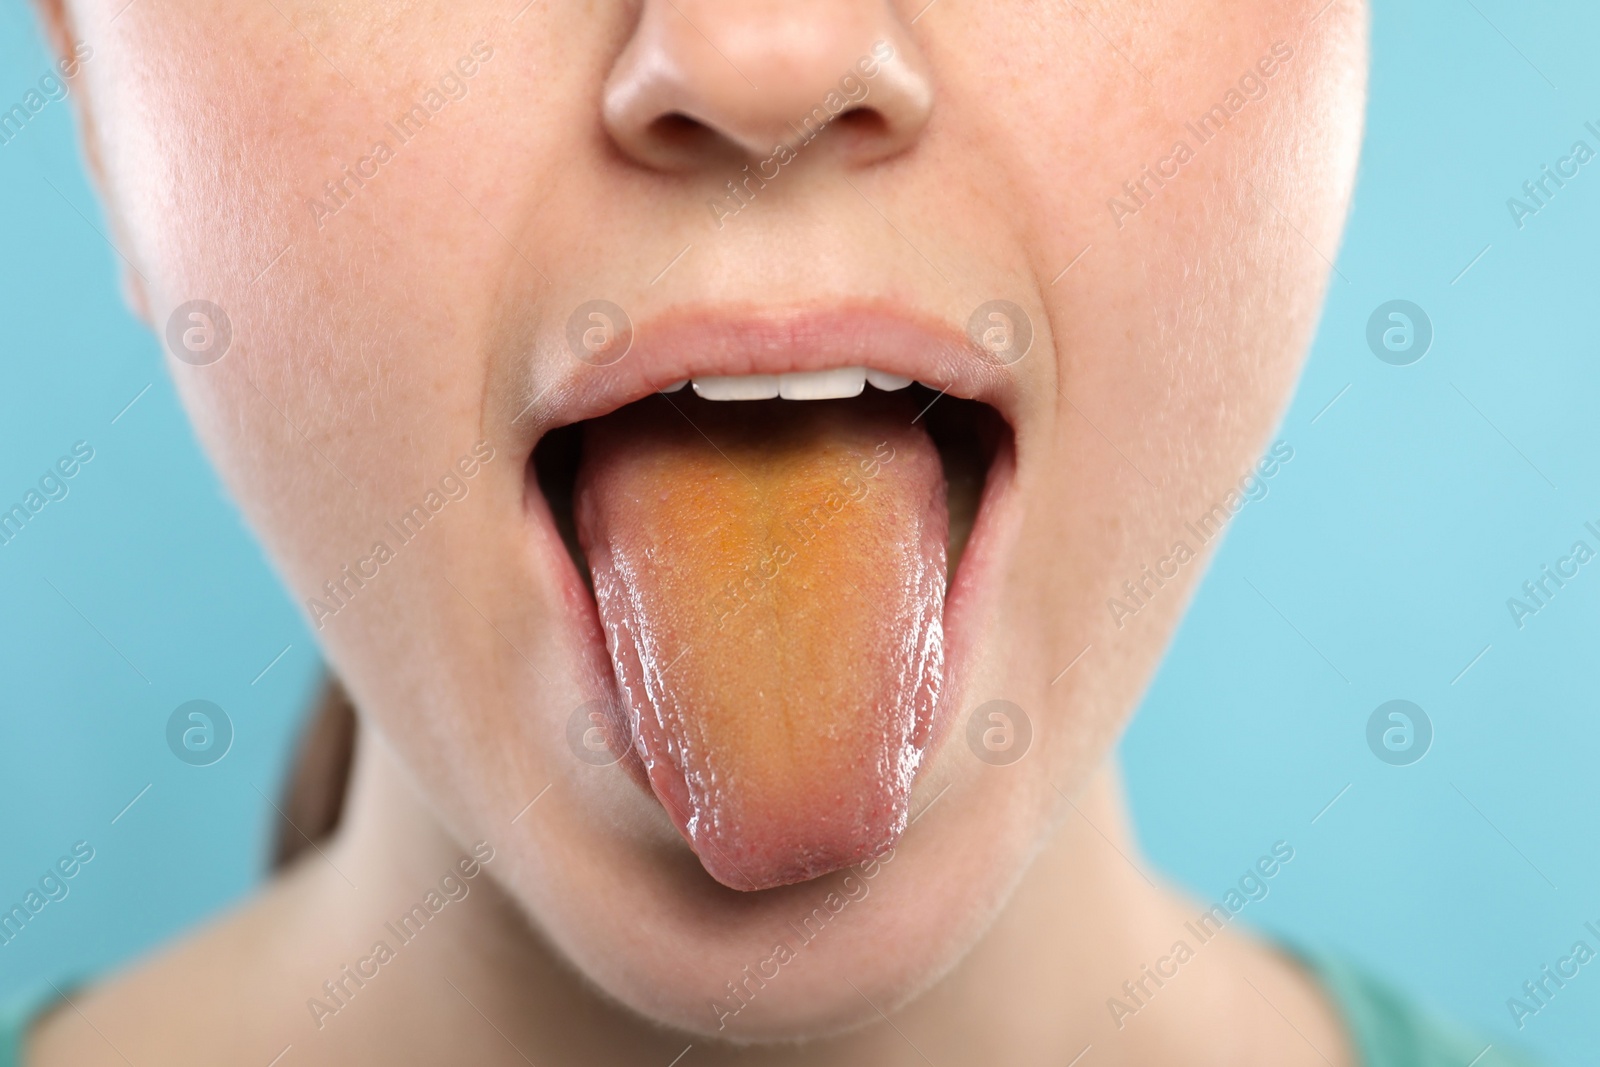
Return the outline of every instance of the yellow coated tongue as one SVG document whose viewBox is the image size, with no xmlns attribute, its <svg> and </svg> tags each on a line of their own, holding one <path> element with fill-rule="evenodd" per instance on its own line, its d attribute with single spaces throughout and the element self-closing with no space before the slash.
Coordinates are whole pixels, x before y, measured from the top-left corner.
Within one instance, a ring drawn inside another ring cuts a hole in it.
<svg viewBox="0 0 1600 1067">
<path fill-rule="evenodd" d="M 706 402 L 683 394 L 653 397 L 585 426 L 575 499 L 579 541 L 587 558 L 615 672 L 652 788 L 710 874 L 731 888 L 759 889 L 800 881 L 849 865 L 892 845 L 905 825 L 912 781 L 928 739 L 942 679 L 947 513 L 941 462 L 907 395 L 872 393 L 839 401 Z"/>
</svg>

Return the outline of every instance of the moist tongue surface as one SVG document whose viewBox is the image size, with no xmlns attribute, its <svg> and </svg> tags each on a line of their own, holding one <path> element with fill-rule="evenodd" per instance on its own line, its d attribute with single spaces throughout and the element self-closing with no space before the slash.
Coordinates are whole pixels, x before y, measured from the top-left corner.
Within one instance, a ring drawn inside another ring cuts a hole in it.
<svg viewBox="0 0 1600 1067">
<path fill-rule="evenodd" d="M 801 881 L 855 863 L 892 845 L 906 824 L 911 783 L 929 737 L 942 677 L 947 514 L 941 462 L 907 395 L 870 393 L 848 401 L 709 402 L 659 395 L 586 425 L 574 501 L 580 543 L 587 557 L 607 642 L 651 787 L 712 877 L 731 887 L 750 891 Z"/>
</svg>

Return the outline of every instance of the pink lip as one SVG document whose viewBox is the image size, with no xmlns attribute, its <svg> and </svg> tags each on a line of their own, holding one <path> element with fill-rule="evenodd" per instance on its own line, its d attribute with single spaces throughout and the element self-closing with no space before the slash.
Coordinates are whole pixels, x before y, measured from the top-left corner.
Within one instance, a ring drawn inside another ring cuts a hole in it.
<svg viewBox="0 0 1600 1067">
<path fill-rule="evenodd" d="M 965 688 L 983 619 L 993 611 L 999 575 L 1020 518 L 1015 491 L 1016 381 L 1009 368 L 998 365 L 960 332 L 875 307 L 727 313 L 677 312 L 635 326 L 629 353 L 612 366 L 587 366 L 568 354 L 562 338 L 557 358 L 569 367 L 539 393 L 560 398 L 547 405 L 528 403 L 529 450 L 547 431 L 606 414 L 687 378 L 724 375 L 775 374 L 863 365 L 943 388 L 947 395 L 980 401 L 996 409 L 1014 431 L 992 460 L 976 521 L 946 598 L 943 621 L 946 643 L 944 690 L 918 776 L 936 759 L 951 726 L 965 708 Z M 525 498 L 535 542 L 534 565 L 550 588 L 558 590 L 589 684 L 619 707 L 612 668 L 595 600 L 566 551 L 544 497 L 530 471 Z M 636 751 L 620 764 L 646 795 L 659 802 Z"/>
</svg>

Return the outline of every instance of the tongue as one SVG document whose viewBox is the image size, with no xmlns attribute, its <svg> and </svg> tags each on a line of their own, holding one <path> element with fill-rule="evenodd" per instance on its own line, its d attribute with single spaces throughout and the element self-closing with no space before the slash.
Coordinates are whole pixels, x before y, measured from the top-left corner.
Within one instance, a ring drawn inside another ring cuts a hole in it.
<svg viewBox="0 0 1600 1067">
<path fill-rule="evenodd" d="M 907 395 L 871 393 L 849 401 L 713 402 L 658 396 L 586 425 L 575 497 L 579 539 L 588 561 L 609 650 L 650 786 L 708 872 L 726 886 L 749 891 L 802 881 L 858 862 L 891 846 L 906 826 L 910 787 L 928 739 L 942 677 L 947 515 L 941 462 Z"/>
</svg>

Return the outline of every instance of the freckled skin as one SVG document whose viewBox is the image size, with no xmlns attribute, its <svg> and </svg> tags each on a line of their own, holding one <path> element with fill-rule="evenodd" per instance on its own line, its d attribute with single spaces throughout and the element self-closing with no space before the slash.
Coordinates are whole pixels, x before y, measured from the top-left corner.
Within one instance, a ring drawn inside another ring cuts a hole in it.
<svg viewBox="0 0 1600 1067">
<path fill-rule="evenodd" d="M 907 397 L 869 394 L 853 401 L 722 404 L 657 398 L 587 427 L 577 491 L 578 524 L 621 688 L 629 705 L 650 784 L 710 873 L 732 888 L 755 889 L 801 881 L 860 861 L 892 845 L 905 825 L 912 779 L 926 745 L 942 678 L 947 505 L 939 458 Z"/>
</svg>

